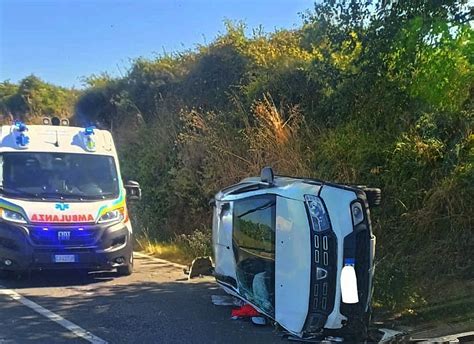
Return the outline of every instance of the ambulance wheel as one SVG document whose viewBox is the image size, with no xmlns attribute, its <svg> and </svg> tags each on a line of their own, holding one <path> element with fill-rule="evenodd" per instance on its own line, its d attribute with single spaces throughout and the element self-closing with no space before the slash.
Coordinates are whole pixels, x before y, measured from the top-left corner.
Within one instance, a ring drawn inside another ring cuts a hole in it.
<svg viewBox="0 0 474 344">
<path fill-rule="evenodd" d="M 133 266 L 131 265 L 125 265 L 123 266 L 117 267 L 117 274 L 120 276 L 128 276 L 132 274 L 133 272 Z"/>
<path fill-rule="evenodd" d="M 133 255 L 132 253 L 129 264 L 117 267 L 117 274 L 120 276 L 130 276 L 133 272 Z"/>
</svg>

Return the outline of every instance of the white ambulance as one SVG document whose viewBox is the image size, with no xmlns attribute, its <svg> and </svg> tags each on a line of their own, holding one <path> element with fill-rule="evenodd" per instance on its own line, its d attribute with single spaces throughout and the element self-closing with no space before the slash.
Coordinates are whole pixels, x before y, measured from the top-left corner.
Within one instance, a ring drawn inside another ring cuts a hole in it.
<svg viewBox="0 0 474 344">
<path fill-rule="evenodd" d="M 356 342 L 365 340 L 371 312 L 372 283 L 374 270 L 375 237 L 372 232 L 369 208 L 380 205 L 381 193 L 379 189 L 337 184 L 306 178 L 274 176 L 271 168 L 263 168 L 261 177 L 248 178 L 219 192 L 212 202 L 214 207 L 213 228 L 213 243 L 216 280 L 227 292 L 244 300 L 262 313 L 273 319 L 293 336 L 314 340 L 322 340 L 330 336 L 336 336 Z"/>
<path fill-rule="evenodd" d="M 116 269 L 119 275 L 128 275 L 132 273 L 133 265 L 132 228 L 127 210 L 126 200 L 139 200 L 142 193 L 137 182 L 122 183 L 117 154 L 111 134 L 107 131 L 88 128 L 68 127 L 68 120 L 44 119 L 45 125 L 27 125 L 17 120 L 10 126 L 2 126 L 0 130 L 0 273 L 47 269 L 83 269 L 87 270 Z"/>
</svg>

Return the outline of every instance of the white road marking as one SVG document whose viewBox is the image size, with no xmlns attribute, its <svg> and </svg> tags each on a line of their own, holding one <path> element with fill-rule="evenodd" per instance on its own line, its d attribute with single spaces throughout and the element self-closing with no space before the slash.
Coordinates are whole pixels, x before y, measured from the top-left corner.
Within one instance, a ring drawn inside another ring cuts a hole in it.
<svg viewBox="0 0 474 344">
<path fill-rule="evenodd" d="M 189 267 L 181 264 L 171 262 L 163 259 L 157 258 L 138 252 L 133 252 L 134 256 L 145 258 L 147 258 L 156 262 L 169 265 L 176 267 L 180 269 L 186 269 Z"/>
<path fill-rule="evenodd" d="M 24 297 L 11 289 L 7 289 L 0 285 L 0 293 L 7 296 L 29 308 L 41 315 L 55 322 L 61 326 L 65 328 L 77 336 L 82 338 L 91 343 L 96 344 L 107 344 L 107 341 L 100 338 L 87 331 L 75 324 L 52 312 L 30 300 Z"/>
<path fill-rule="evenodd" d="M 65 328 L 77 336 L 93 344 L 107 344 L 108 342 L 94 335 L 90 332 L 85 330 L 77 325 L 39 305 L 16 292 L 14 290 L 8 289 L 0 285 L 0 294 L 5 295 L 29 308 L 43 316 Z M 180 269 L 187 269 L 187 266 L 162 259 L 153 257 L 146 254 L 134 252 L 134 256 L 150 259 L 150 260 L 164 264 L 170 265 Z"/>
</svg>

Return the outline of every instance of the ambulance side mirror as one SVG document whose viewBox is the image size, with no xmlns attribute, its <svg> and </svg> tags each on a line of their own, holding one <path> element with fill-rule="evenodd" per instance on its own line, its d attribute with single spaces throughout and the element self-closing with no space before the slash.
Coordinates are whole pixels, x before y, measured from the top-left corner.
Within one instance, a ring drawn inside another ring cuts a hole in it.
<svg viewBox="0 0 474 344">
<path fill-rule="evenodd" d="M 141 200 L 141 189 L 139 183 L 135 181 L 130 180 L 125 183 L 126 195 L 128 201 L 137 201 Z"/>
</svg>

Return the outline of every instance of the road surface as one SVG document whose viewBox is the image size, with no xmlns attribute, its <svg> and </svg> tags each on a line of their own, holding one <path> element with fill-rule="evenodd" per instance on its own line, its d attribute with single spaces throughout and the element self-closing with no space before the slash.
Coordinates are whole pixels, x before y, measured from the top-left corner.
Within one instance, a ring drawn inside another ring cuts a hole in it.
<svg viewBox="0 0 474 344">
<path fill-rule="evenodd" d="M 271 326 L 257 327 L 246 321 L 229 319 L 231 308 L 212 305 L 211 294 L 224 294 L 209 276 L 188 281 L 182 270 L 178 267 L 141 256 L 135 258 L 135 272 L 132 276 L 116 278 L 114 272 L 100 272 L 87 274 L 71 271 L 61 272 L 34 272 L 30 279 L 26 278 L 19 280 L 0 280 L 0 344 L 37 343 L 220 343 L 278 343 L 280 339 Z"/>
</svg>

